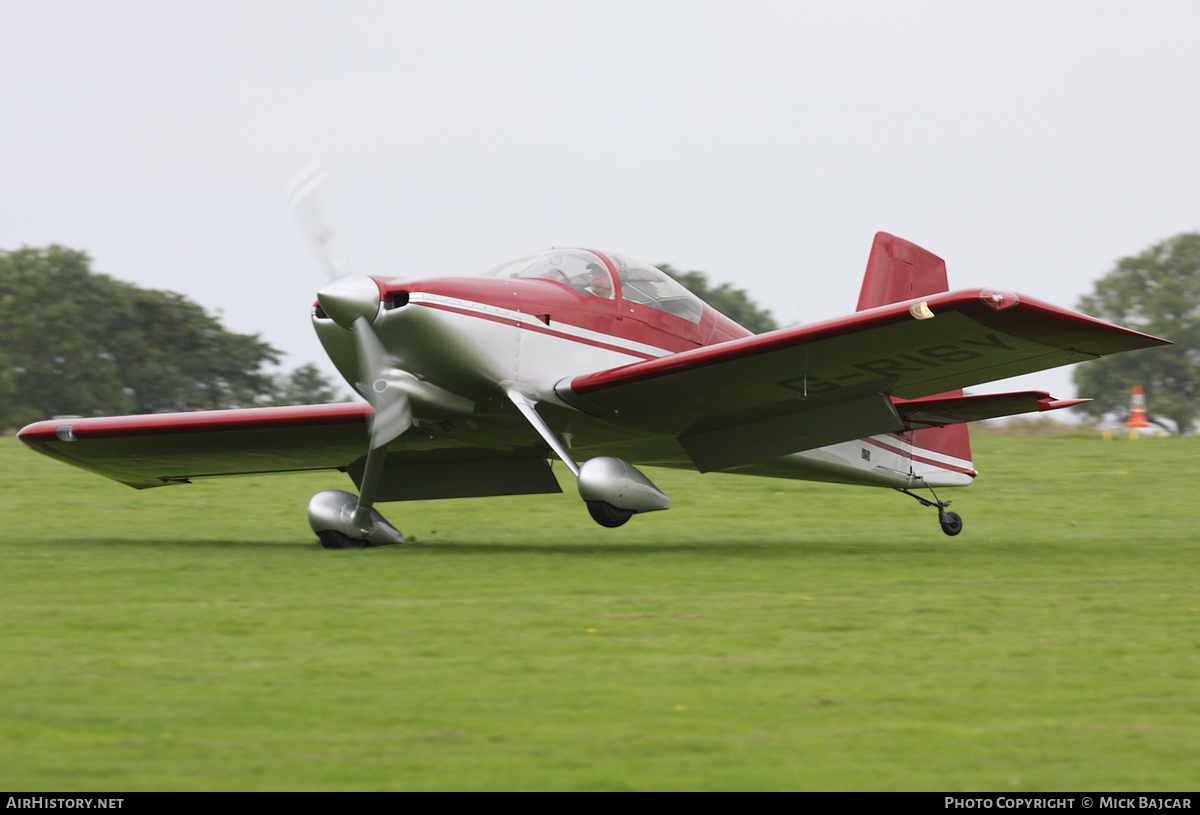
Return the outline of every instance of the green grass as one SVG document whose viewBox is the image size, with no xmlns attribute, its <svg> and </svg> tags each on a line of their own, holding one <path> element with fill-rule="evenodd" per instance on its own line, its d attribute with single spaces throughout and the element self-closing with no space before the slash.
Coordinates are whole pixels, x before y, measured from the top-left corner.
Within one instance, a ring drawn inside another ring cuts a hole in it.
<svg viewBox="0 0 1200 815">
<path fill-rule="evenodd" d="M 0 447 L 0 788 L 37 790 L 562 789 L 737 789 L 1154 790 L 1195 789 L 1200 740 L 1199 438 L 1103 442 L 1091 437 L 987 438 L 976 440 L 977 484 L 946 493 L 966 522 L 962 536 L 945 538 L 932 511 L 890 491 L 659 471 L 650 475 L 674 500 L 673 510 L 635 518 L 619 531 L 595 527 L 568 483 L 566 495 L 383 505 L 382 510 L 414 542 L 377 550 L 324 552 L 307 529 L 303 508 L 313 491 L 349 484 L 336 474 L 233 479 L 138 492 L 39 457 L 9 437 Z"/>
</svg>

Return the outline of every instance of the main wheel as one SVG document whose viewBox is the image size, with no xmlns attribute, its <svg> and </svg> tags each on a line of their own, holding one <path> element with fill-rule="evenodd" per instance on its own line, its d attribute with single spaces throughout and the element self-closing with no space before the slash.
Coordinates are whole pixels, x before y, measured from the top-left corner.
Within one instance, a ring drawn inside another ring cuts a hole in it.
<svg viewBox="0 0 1200 815">
<path fill-rule="evenodd" d="M 949 536 L 954 536 L 959 534 L 962 530 L 963 526 L 963 522 L 960 516 L 955 512 L 944 512 L 939 519 L 943 532 Z"/>
<path fill-rule="evenodd" d="M 618 508 L 604 501 L 587 501 L 587 507 L 592 517 L 598 524 L 610 528 L 616 528 L 627 522 L 635 512 L 631 511 Z"/>
<path fill-rule="evenodd" d="M 335 530 L 326 530 L 316 533 L 323 548 L 328 549 L 352 549 L 363 548 L 368 545 L 366 541 L 351 538 Z"/>
</svg>

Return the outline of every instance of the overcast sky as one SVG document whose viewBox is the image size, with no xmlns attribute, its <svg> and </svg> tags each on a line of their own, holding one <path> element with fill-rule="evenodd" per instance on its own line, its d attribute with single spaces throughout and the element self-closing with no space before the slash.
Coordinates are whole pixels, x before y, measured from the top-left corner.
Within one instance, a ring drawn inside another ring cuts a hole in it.
<svg viewBox="0 0 1200 815">
<path fill-rule="evenodd" d="M 307 254 L 286 208 L 287 181 L 314 158 L 323 161 L 357 273 L 437 275 L 478 271 L 508 257 L 555 244 L 609 248 L 744 287 L 786 325 L 852 312 L 873 235 L 882 229 L 913 241 L 946 259 L 952 288 L 995 285 L 1070 307 L 1116 262 L 1176 233 L 1200 229 L 1200 2 L 821 2 L 750 0 L 602 2 L 337 0 L 0 1 L 0 249 L 61 244 L 90 253 L 96 270 L 144 286 L 183 292 L 240 332 L 257 334 L 288 353 L 288 367 L 325 358 L 308 322 L 308 308 L 324 278 Z M 1074 394 L 1069 374 L 1059 370 L 1003 384 Z"/>
</svg>

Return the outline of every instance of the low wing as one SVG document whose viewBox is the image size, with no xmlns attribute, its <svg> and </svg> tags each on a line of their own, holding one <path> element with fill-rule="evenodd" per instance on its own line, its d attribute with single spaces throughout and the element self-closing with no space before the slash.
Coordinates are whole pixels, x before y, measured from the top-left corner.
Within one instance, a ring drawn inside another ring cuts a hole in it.
<svg viewBox="0 0 1200 815">
<path fill-rule="evenodd" d="M 560 398 L 581 410 L 675 436 L 699 470 L 715 470 L 877 434 L 902 431 L 906 424 L 893 399 L 914 400 L 966 387 L 1121 352 L 1167 344 L 1163 340 L 1007 292 L 986 289 L 950 292 L 862 311 L 845 318 L 759 335 L 564 380 L 555 389 Z M 962 416 L 970 412 L 970 401 L 955 406 Z"/>
<path fill-rule="evenodd" d="M 364 453 L 371 410 L 366 404 L 347 403 L 311 406 L 230 410 L 114 417 L 61 419 L 38 422 L 19 431 L 20 440 L 39 452 L 140 489 L 187 481 L 194 477 L 343 468 Z"/>
<path fill-rule="evenodd" d="M 18 435 L 21 441 L 41 453 L 139 489 L 186 482 L 199 477 L 313 470 L 343 470 L 359 483 L 367 447 L 371 407 L 362 403 L 339 404 L 42 421 L 24 428 Z M 518 415 L 484 415 L 460 426 L 424 425 L 413 428 L 390 445 L 379 501 L 560 491 L 539 440 Z"/>
</svg>

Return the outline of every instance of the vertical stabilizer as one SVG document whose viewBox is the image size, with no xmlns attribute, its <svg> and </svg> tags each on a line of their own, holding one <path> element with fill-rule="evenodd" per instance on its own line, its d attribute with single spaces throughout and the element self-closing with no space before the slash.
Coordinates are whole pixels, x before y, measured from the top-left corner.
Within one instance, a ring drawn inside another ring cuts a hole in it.
<svg viewBox="0 0 1200 815">
<path fill-rule="evenodd" d="M 876 234 L 867 266 L 857 307 L 858 311 L 924 297 L 948 291 L 948 282 L 945 261 L 917 245 L 881 231 Z M 918 430 L 905 433 L 912 443 L 913 469 L 915 473 L 930 472 L 931 467 L 960 473 L 973 472 L 967 424 L 956 424 L 945 427 Z M 962 396 L 961 389 L 941 395 L 946 396 Z"/>
<path fill-rule="evenodd" d="M 881 231 L 875 237 L 868 263 L 857 307 L 859 311 L 948 291 L 946 267 L 944 260 L 914 244 Z"/>
</svg>

